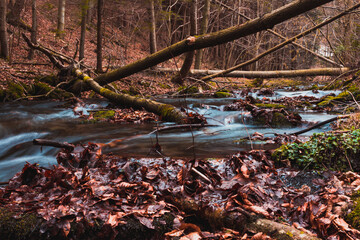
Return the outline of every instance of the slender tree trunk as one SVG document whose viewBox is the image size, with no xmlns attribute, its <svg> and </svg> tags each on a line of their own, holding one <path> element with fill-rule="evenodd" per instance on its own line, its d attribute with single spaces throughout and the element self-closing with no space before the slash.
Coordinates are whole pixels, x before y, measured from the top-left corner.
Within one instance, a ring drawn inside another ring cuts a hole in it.
<svg viewBox="0 0 360 240">
<path fill-rule="evenodd" d="M 84 58 L 85 46 L 85 39 L 86 29 L 86 25 L 88 6 L 89 0 L 83 0 L 81 6 L 81 34 L 80 38 L 79 55 L 79 61 L 80 61 Z"/>
<path fill-rule="evenodd" d="M 150 25 L 150 53 L 152 54 L 156 52 L 157 52 L 157 48 L 156 33 L 156 22 L 155 13 L 154 0 L 150 0 L 149 3 L 149 7 Z"/>
<path fill-rule="evenodd" d="M 32 23 L 31 36 L 31 40 L 33 44 L 37 44 L 37 7 L 36 0 L 32 0 Z M 34 49 L 32 48 L 30 48 L 29 52 L 28 59 L 33 59 L 34 57 Z"/>
<path fill-rule="evenodd" d="M 173 77 L 172 81 L 181 84 L 183 84 L 186 77 L 191 68 L 195 54 L 195 53 L 194 49 L 193 51 L 187 52 L 185 56 L 185 59 L 179 73 L 174 77 Z M 189 38 L 191 43 L 192 39 L 196 40 L 194 36 L 197 34 L 197 0 L 193 0 L 189 3 L 190 5 L 190 34 L 191 36 Z"/>
<path fill-rule="evenodd" d="M 5 59 L 8 59 L 9 55 L 8 42 L 7 30 L 6 25 L 6 0 L 0 0 L 0 51 L 1 57 Z"/>
<path fill-rule="evenodd" d="M 59 38 L 60 37 L 64 34 L 65 20 L 65 14 L 66 4 L 66 0 L 59 0 L 58 3 L 58 12 L 57 25 L 57 29 L 56 34 Z"/>
<path fill-rule="evenodd" d="M 202 35 L 206 34 L 207 32 L 208 25 L 210 13 L 210 1 L 212 0 L 205 0 L 205 3 L 203 11 L 203 16 L 201 24 L 201 26 L 199 34 Z M 194 67 L 196 69 L 200 69 L 202 59 L 203 51 L 204 50 L 200 49 L 198 51 L 197 49 L 196 55 Z"/>
<path fill-rule="evenodd" d="M 103 5 L 103 0 L 98 0 L 97 19 L 97 72 L 99 73 L 103 72 L 102 63 L 102 42 L 103 34 L 102 23 Z"/>
</svg>

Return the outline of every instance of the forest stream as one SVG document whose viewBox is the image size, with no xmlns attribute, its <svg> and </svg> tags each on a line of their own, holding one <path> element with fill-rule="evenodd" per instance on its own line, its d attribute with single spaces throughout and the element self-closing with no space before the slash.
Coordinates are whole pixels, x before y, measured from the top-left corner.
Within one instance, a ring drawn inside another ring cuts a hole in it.
<svg viewBox="0 0 360 240">
<path fill-rule="evenodd" d="M 47 167 L 56 163 L 56 154 L 60 150 L 52 147 L 42 147 L 33 145 L 32 140 L 36 138 L 50 139 L 61 142 L 78 143 L 108 143 L 115 140 L 124 140 L 109 148 L 105 148 L 104 152 L 110 152 L 124 156 L 139 157 L 153 156 L 160 157 L 150 149 L 156 142 L 156 134 L 150 134 L 156 128 L 156 124 L 112 124 L 107 122 L 87 123 L 74 112 L 72 108 L 63 107 L 64 102 L 27 102 L 25 103 L 3 103 L 0 109 L 0 165 L 0 181 L 6 181 L 23 168 L 25 162 L 34 163 Z M 214 127 L 208 127 L 193 131 L 185 130 L 173 130 L 159 133 L 158 137 L 162 150 L 163 155 L 167 157 L 191 157 L 195 155 L 202 158 L 225 157 L 242 150 L 259 149 L 275 149 L 278 144 L 262 142 L 239 141 L 240 139 L 256 132 L 271 136 L 275 133 L 291 133 L 306 128 L 308 124 L 292 128 L 286 127 L 270 128 L 266 126 L 253 124 L 249 118 L 249 114 L 242 111 L 223 111 L 224 105 L 231 103 L 235 100 L 241 98 L 239 94 L 232 98 L 223 98 L 219 99 L 213 98 L 202 99 L 192 98 L 162 98 L 157 101 L 185 107 L 204 115 L 209 124 L 218 125 Z M 319 98 L 335 91 L 320 91 L 316 93 L 309 91 L 299 91 L 293 92 L 281 90 L 275 92 L 274 98 L 302 96 L 313 96 Z M 300 113 L 304 121 L 311 123 L 323 121 L 336 116 L 331 114 L 320 112 L 304 111 Z M 93 100 L 87 102 L 81 111 L 85 114 L 92 110 L 105 108 L 109 103 L 105 101 Z M 308 135 L 319 132 L 330 130 L 329 124 L 319 129 L 315 129 L 304 134 Z M 168 123 L 160 123 L 158 127 L 170 124 Z M 193 139 L 194 135 L 195 148 L 193 149 Z M 253 93 L 254 97 L 263 98 Z"/>
</svg>

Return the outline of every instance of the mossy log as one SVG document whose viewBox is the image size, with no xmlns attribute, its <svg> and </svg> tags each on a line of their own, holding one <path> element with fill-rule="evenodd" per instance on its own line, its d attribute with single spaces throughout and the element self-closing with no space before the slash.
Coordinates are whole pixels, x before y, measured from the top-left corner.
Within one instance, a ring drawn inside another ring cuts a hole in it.
<svg viewBox="0 0 360 240">
<path fill-rule="evenodd" d="M 82 72 L 81 70 L 74 68 L 72 73 L 79 78 L 87 84 L 92 90 L 113 102 L 120 105 L 137 109 L 144 109 L 148 111 L 156 114 L 160 116 L 162 120 L 173 121 L 179 123 L 185 123 L 187 118 L 185 114 L 175 107 L 169 104 L 165 104 L 154 101 L 149 99 L 145 99 L 140 97 L 136 97 L 128 95 L 129 94 L 116 93 L 106 88 L 102 87 L 90 77 Z"/>
<path fill-rule="evenodd" d="M 238 25 L 212 33 L 197 36 L 183 40 L 135 62 L 124 66 L 105 74 L 99 75 L 93 79 L 100 85 L 105 85 L 159 64 L 184 53 L 200 49 L 211 47 L 232 41 L 264 30 L 273 28 L 276 25 L 310 10 L 332 1 L 334 0 L 319 0 L 315 1 L 311 0 L 296 0 L 282 7 L 255 19 L 240 25 Z M 73 92 L 88 90 L 90 88 L 82 81 L 78 81 L 70 87 Z"/>
<path fill-rule="evenodd" d="M 193 200 L 180 198 L 170 200 L 172 203 L 187 214 L 195 217 L 197 222 L 213 229 L 230 228 L 242 232 L 246 231 L 257 232 L 262 232 L 275 239 L 282 240 L 290 240 L 294 239 L 299 240 L 319 240 L 319 238 L 310 235 L 304 232 L 286 224 L 276 222 L 272 220 L 263 218 L 239 208 L 236 210 L 229 212 L 219 208 L 218 209 L 208 208 L 204 209 Z"/>
<path fill-rule="evenodd" d="M 349 68 L 316 68 L 312 69 L 303 69 L 293 70 L 271 71 L 235 71 L 224 74 L 223 77 L 244 78 L 290 78 L 294 77 L 317 76 L 337 76 L 349 70 Z M 189 73 L 193 76 L 204 76 L 221 73 L 224 70 L 208 70 L 192 69 Z M 155 70 L 151 70 L 152 72 L 161 73 L 170 73 L 177 72 L 177 69 L 167 68 L 158 68 Z"/>
</svg>

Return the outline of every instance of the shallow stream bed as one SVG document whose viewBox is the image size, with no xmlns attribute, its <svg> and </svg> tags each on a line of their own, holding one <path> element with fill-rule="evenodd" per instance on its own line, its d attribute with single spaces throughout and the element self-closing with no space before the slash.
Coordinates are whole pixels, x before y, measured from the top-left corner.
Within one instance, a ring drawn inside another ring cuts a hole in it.
<svg viewBox="0 0 360 240">
<path fill-rule="evenodd" d="M 160 157 L 157 153 L 151 150 L 156 141 L 156 136 L 150 133 L 156 128 L 156 124 L 112 124 L 104 122 L 92 123 L 86 123 L 74 113 L 72 109 L 62 107 L 63 102 L 29 102 L 25 103 L 5 103 L 0 105 L 0 181 L 6 181 L 22 168 L 25 162 L 36 163 L 46 167 L 56 164 L 56 156 L 58 148 L 34 146 L 31 141 L 36 138 L 43 138 L 63 142 L 87 144 L 87 142 L 106 143 L 123 139 L 111 147 L 105 148 L 104 152 L 112 152 L 120 155 L 138 157 Z M 194 111 L 204 115 L 207 119 L 209 124 L 214 124 L 219 126 L 205 128 L 191 132 L 183 130 L 175 130 L 159 133 L 159 143 L 162 148 L 163 155 L 169 157 L 193 157 L 193 156 L 205 158 L 225 157 L 239 151 L 254 149 L 266 149 L 277 148 L 276 144 L 267 144 L 263 142 L 239 142 L 238 140 L 255 132 L 259 132 L 271 137 L 275 133 L 290 133 L 307 127 L 307 125 L 291 128 L 272 128 L 252 124 L 249 120 L 249 113 L 241 111 L 223 111 L 223 106 L 232 102 L 241 96 L 235 98 L 217 99 L 158 99 L 159 101 L 173 104 L 177 106 L 187 106 Z M 304 120 L 311 122 L 323 121 L 336 116 L 331 114 L 311 112 L 302 112 L 301 115 Z M 288 92 L 279 90 L 274 97 L 278 98 L 284 96 L 308 95 L 320 97 L 331 92 L 322 92 L 315 94 L 310 91 Z M 103 108 L 108 104 L 104 101 L 87 102 L 83 110 L 85 114 L 89 110 Z M 307 132 L 306 135 L 310 135 L 315 132 L 322 132 L 330 129 L 328 125 L 322 128 Z M 159 127 L 172 124 L 170 123 L 160 123 Z"/>
</svg>

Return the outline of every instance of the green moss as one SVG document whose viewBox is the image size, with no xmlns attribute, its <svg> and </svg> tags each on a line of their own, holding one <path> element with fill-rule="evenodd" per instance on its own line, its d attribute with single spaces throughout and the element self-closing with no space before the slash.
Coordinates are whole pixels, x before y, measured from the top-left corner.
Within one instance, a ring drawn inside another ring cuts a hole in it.
<svg viewBox="0 0 360 240">
<path fill-rule="evenodd" d="M 9 99 L 10 100 L 14 100 L 25 96 L 25 89 L 23 85 L 9 81 L 8 84 L 7 92 L 7 96 Z"/>
<path fill-rule="evenodd" d="M 286 117 L 283 113 L 278 112 L 274 112 L 273 115 L 271 122 L 271 126 L 276 127 L 292 126 L 293 125 Z"/>
<path fill-rule="evenodd" d="M 353 227 L 359 230 L 360 230 L 360 193 L 359 191 L 355 193 L 354 193 L 352 197 L 353 201 L 354 201 L 354 205 L 352 210 L 349 214 L 345 216 L 345 220 Z"/>
<path fill-rule="evenodd" d="M 286 106 L 281 104 L 273 104 L 275 103 L 269 104 L 271 103 L 267 104 L 261 103 L 256 103 L 255 106 L 262 108 L 276 108 L 274 109 L 286 108 Z"/>
<path fill-rule="evenodd" d="M 159 83 L 158 85 L 162 88 L 165 89 L 169 89 L 172 87 L 168 84 Z M 150 85 L 149 82 L 148 85 Z"/>
<path fill-rule="evenodd" d="M 311 90 L 318 90 L 319 89 L 318 85 L 315 84 L 313 85 L 308 89 Z"/>
<path fill-rule="evenodd" d="M 199 92 L 199 88 L 195 86 L 188 87 L 184 86 L 178 88 L 178 92 L 180 92 L 182 94 L 192 94 L 197 93 Z"/>
<path fill-rule="evenodd" d="M 98 120 L 110 119 L 115 117 L 115 111 L 113 110 L 101 110 L 103 111 L 98 111 L 93 113 L 93 116 L 94 120 L 100 121 Z"/>
<path fill-rule="evenodd" d="M 48 84 L 52 86 L 56 86 L 58 83 L 58 77 L 55 75 L 47 75 L 45 76 L 41 76 L 36 78 L 35 80 L 38 80 L 39 82 L 43 82 Z"/>
<path fill-rule="evenodd" d="M 40 221 L 35 214 L 29 213 L 23 214 L 15 218 L 15 213 L 7 209 L 0 208 L 0 233 L 1 239 L 26 239 L 31 235 L 38 225 Z"/>
<path fill-rule="evenodd" d="M 224 98 L 231 97 L 231 94 L 229 92 L 219 91 L 220 92 L 215 92 L 214 95 L 215 98 Z"/>
</svg>

